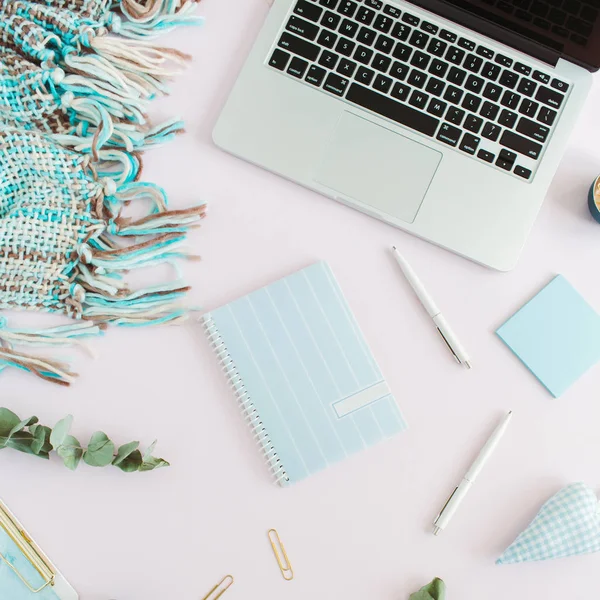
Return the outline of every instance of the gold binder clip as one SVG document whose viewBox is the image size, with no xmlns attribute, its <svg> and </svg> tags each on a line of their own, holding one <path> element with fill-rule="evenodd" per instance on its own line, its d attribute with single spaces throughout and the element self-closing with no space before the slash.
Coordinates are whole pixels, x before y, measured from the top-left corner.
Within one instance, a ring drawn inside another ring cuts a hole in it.
<svg viewBox="0 0 600 600">
<path fill-rule="evenodd" d="M 226 575 L 221 581 L 214 586 L 202 600 L 216 600 L 221 597 L 234 582 L 234 579 L 232 575 Z M 213 594 L 218 591 L 216 595 Z"/>
<path fill-rule="evenodd" d="M 268 532 L 268 537 L 282 575 L 286 581 L 291 581 L 294 577 L 294 573 L 283 543 L 282 542 L 276 529 L 270 529 Z"/>
<path fill-rule="evenodd" d="M 0 501 L 0 526 L 18 548 L 23 555 L 31 564 L 40 575 L 44 583 L 37 589 L 32 586 L 21 574 L 17 569 L 4 555 L 0 553 L 0 560 L 6 564 L 32 593 L 37 594 L 49 586 L 54 586 L 55 582 L 55 574 L 48 561 L 42 553 L 16 521 L 10 512 L 4 504 Z"/>
</svg>

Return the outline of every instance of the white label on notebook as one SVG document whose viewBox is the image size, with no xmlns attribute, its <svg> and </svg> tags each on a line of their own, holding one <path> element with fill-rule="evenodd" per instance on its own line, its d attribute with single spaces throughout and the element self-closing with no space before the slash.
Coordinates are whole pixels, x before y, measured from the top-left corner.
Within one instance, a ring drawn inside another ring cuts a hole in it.
<svg viewBox="0 0 600 600">
<path fill-rule="evenodd" d="M 355 394 L 333 404 L 333 407 L 339 418 L 341 418 L 382 398 L 391 394 L 389 387 L 384 380 Z"/>
</svg>

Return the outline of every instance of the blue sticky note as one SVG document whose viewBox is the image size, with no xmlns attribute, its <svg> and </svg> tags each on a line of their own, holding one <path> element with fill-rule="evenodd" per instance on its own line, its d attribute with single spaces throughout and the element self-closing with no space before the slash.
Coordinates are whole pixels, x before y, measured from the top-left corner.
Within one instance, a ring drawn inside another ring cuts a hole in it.
<svg viewBox="0 0 600 600">
<path fill-rule="evenodd" d="M 558 275 L 546 287 L 497 330 L 497 334 L 548 390 L 555 397 L 559 397 L 590 368 L 600 360 L 600 317 L 594 310 L 563 276 Z"/>
</svg>

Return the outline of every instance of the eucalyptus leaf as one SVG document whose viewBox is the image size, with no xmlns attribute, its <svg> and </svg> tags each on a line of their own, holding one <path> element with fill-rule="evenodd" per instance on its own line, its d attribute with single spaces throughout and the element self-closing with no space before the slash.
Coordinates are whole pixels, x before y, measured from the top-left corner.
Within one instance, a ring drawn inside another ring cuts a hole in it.
<svg viewBox="0 0 600 600">
<path fill-rule="evenodd" d="M 115 449 L 114 443 L 102 432 L 95 432 L 92 436 L 87 449 L 82 456 L 85 463 L 91 466 L 103 467 L 109 465 L 113 461 Z"/>
<path fill-rule="evenodd" d="M 57 454 L 62 458 L 66 467 L 72 470 L 76 469 L 82 457 L 84 452 L 78 440 L 74 437 L 68 434 L 63 441 L 63 444 L 56 449 Z"/>
<path fill-rule="evenodd" d="M 139 447 L 139 441 L 134 441 L 120 446 L 115 457 L 112 462 L 113 466 L 118 466 Z"/>
<path fill-rule="evenodd" d="M 125 472 L 145 472 L 168 466 L 168 462 L 163 459 L 152 456 L 157 441 L 151 444 L 143 456 L 139 449 L 139 442 L 135 441 L 121 445 L 115 456 L 115 445 L 104 432 L 93 433 L 87 448 L 82 447 L 79 441 L 69 433 L 74 418 L 70 415 L 59 421 L 53 430 L 49 427 L 39 424 L 36 416 L 23 420 L 7 408 L 0 408 L 0 449 L 8 447 L 29 454 L 48 459 L 50 451 L 54 450 L 69 469 L 75 470 L 83 459 L 88 465 L 102 467 L 111 464 Z"/>
<path fill-rule="evenodd" d="M 139 471 L 143 463 L 143 459 L 142 455 L 140 451 L 136 449 L 125 458 L 116 466 L 120 469 L 125 472 L 134 472 Z"/>
<path fill-rule="evenodd" d="M 69 415 L 58 422 L 55 426 L 50 437 L 50 442 L 55 450 L 62 445 L 70 430 L 72 425 L 73 419 L 73 415 Z"/>
<path fill-rule="evenodd" d="M 436 577 L 432 582 L 423 587 L 417 592 L 413 593 L 408 600 L 444 600 L 446 595 L 446 587 L 444 581 Z"/>
<path fill-rule="evenodd" d="M 21 422 L 20 418 L 13 412 L 6 408 L 0 408 L 0 437 L 8 438 L 13 428 Z"/>
</svg>

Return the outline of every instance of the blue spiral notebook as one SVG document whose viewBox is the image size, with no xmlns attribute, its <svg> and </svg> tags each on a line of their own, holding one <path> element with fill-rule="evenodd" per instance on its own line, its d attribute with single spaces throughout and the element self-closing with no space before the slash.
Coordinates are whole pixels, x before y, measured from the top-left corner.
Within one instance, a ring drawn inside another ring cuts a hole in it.
<svg viewBox="0 0 600 600">
<path fill-rule="evenodd" d="M 371 446 L 405 429 L 407 425 L 328 264 L 319 262 L 204 315 L 203 320 L 210 341 L 233 388 L 243 414 L 250 426 L 278 483 L 284 486 L 302 479 L 348 456 Z"/>
</svg>

